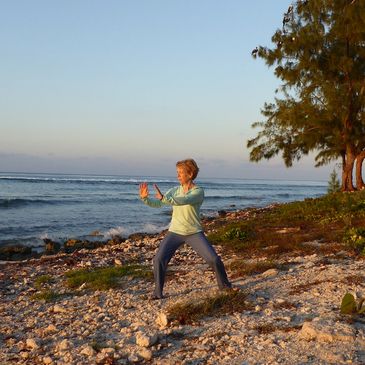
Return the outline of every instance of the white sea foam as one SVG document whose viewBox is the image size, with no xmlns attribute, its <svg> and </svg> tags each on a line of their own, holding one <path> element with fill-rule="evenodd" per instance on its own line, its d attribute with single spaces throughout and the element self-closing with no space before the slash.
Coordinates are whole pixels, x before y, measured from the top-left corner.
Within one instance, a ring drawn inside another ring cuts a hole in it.
<svg viewBox="0 0 365 365">
<path fill-rule="evenodd" d="M 50 238 L 47 232 L 46 232 L 42 234 L 41 234 L 39 238 L 42 240 L 45 239 L 50 239 Z"/>
<path fill-rule="evenodd" d="M 169 225 L 163 226 L 163 227 L 149 223 L 148 223 L 144 225 L 143 226 L 141 230 L 142 232 L 151 233 L 156 233 L 166 229 L 170 226 Z"/>
<path fill-rule="evenodd" d="M 150 223 L 146 223 L 140 228 L 129 229 L 121 226 L 109 229 L 108 231 L 102 232 L 102 235 L 107 239 L 113 236 L 119 236 L 126 237 L 133 233 L 139 232 L 148 233 L 156 233 L 161 231 L 167 229 L 169 225 L 163 226 Z"/>
<path fill-rule="evenodd" d="M 101 232 L 104 237 L 105 238 L 109 238 L 113 236 L 127 236 L 131 233 L 130 230 L 124 227 L 120 226 L 114 228 L 112 228 L 105 232 Z"/>
</svg>

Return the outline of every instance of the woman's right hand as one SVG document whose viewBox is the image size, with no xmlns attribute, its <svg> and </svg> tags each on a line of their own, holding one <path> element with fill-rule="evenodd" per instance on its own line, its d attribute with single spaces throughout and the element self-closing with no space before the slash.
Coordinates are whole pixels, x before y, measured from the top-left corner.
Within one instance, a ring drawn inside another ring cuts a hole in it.
<svg viewBox="0 0 365 365">
<path fill-rule="evenodd" d="M 156 191 L 156 197 L 158 200 L 162 200 L 163 199 L 163 195 L 157 185 L 158 184 L 153 184 L 153 186 Z"/>
<path fill-rule="evenodd" d="M 146 182 L 144 182 L 139 185 L 139 194 L 141 199 L 147 198 L 149 196 L 148 185 Z"/>
</svg>

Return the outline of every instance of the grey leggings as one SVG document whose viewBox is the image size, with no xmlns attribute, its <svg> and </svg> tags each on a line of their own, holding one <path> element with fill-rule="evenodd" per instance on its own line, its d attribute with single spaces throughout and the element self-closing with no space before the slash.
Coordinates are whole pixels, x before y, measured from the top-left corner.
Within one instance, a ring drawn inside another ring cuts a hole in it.
<svg viewBox="0 0 365 365">
<path fill-rule="evenodd" d="M 228 279 L 224 266 L 220 258 L 217 254 L 212 246 L 207 239 L 203 232 L 199 232 L 191 235 L 180 235 L 172 232 L 168 232 L 165 238 L 161 242 L 158 250 L 153 260 L 155 284 L 155 296 L 162 298 L 163 294 L 162 295 L 165 278 L 166 269 L 169 262 L 176 251 L 183 243 L 186 243 L 194 249 L 207 263 L 214 271 L 216 276 L 219 289 L 229 288 L 232 286 Z"/>
</svg>

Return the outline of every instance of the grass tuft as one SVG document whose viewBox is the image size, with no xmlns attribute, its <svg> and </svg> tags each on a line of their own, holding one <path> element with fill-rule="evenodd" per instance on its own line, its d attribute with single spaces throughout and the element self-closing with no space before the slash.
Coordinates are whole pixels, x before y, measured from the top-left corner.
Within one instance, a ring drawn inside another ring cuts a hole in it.
<svg viewBox="0 0 365 365">
<path fill-rule="evenodd" d="M 283 266 L 274 261 L 270 261 L 246 262 L 243 260 L 236 260 L 232 262 L 226 267 L 233 273 L 229 276 L 232 278 L 243 277 L 243 276 L 259 274 L 273 268 L 281 269 Z"/>
<path fill-rule="evenodd" d="M 241 312 L 245 310 L 252 310 L 253 305 L 247 301 L 247 295 L 240 291 L 228 291 L 219 293 L 216 295 L 211 296 L 194 301 L 179 302 L 174 304 L 168 308 L 168 315 L 171 320 L 179 322 L 181 324 L 191 324 L 204 317 L 211 316 L 215 316 L 227 314 L 231 314 L 235 312 Z"/>
<path fill-rule="evenodd" d="M 61 294 L 49 289 L 46 289 L 41 291 L 40 292 L 32 295 L 31 298 L 31 299 L 35 300 L 39 300 L 39 301 L 43 300 L 47 302 L 52 302 L 57 300 L 63 295 Z"/>
<path fill-rule="evenodd" d="M 152 273 L 150 269 L 142 265 L 132 264 L 119 267 L 112 266 L 94 269 L 85 269 L 73 270 L 66 273 L 67 281 L 67 286 L 70 288 L 77 288 L 85 283 L 88 289 L 97 290 L 106 290 L 120 286 L 119 285 L 119 279 L 126 276 L 134 278 L 152 278 Z"/>
<path fill-rule="evenodd" d="M 34 284 L 35 288 L 39 289 L 39 290 L 46 284 L 52 284 L 50 283 L 54 282 L 54 278 L 52 276 L 48 275 L 41 275 L 37 277 L 36 278 Z"/>
</svg>

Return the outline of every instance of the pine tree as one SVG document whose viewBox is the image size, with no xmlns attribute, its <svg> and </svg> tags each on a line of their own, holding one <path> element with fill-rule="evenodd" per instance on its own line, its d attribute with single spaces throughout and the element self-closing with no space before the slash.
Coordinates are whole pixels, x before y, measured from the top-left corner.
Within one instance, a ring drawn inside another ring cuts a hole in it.
<svg viewBox="0 0 365 365">
<path fill-rule="evenodd" d="M 357 158 L 356 178 L 359 189 L 363 186 L 361 171 L 365 145 L 365 0 L 299 0 L 290 6 L 284 15 L 282 28 L 277 30 L 272 38 L 273 48 L 258 46 L 253 52 L 253 56 L 263 58 L 269 67 L 275 67 L 275 75 L 283 82 L 273 103 L 265 103 L 262 113 L 266 121 L 253 123 L 253 127 L 261 127 L 256 137 L 247 142 L 247 147 L 251 149 L 250 159 L 257 162 L 264 158 L 269 159 L 281 152 L 286 165 L 291 166 L 293 162 L 312 151 L 316 152 L 316 166 L 321 166 L 339 158 L 342 158 L 342 191 L 354 190 L 352 171 Z"/>
<path fill-rule="evenodd" d="M 333 169 L 332 173 L 331 173 L 329 182 L 328 183 L 328 187 L 327 191 L 329 194 L 332 193 L 339 192 L 341 188 L 340 182 L 339 182 L 337 174 L 336 169 Z"/>
</svg>

